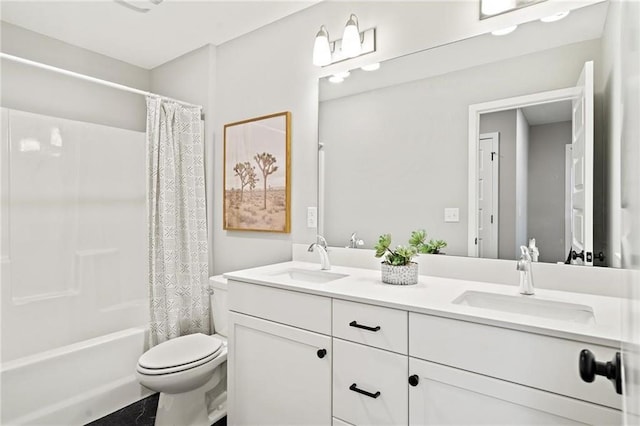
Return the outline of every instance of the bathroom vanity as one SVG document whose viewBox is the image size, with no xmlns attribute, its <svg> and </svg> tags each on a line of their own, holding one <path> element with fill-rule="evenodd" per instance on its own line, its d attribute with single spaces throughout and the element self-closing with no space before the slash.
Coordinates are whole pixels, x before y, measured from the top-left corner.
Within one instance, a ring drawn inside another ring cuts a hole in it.
<svg viewBox="0 0 640 426">
<path fill-rule="evenodd" d="M 599 361 L 611 360 L 620 347 L 620 298 L 538 289 L 535 296 L 521 296 L 513 286 L 426 276 L 413 286 L 393 286 L 380 283 L 380 271 L 336 266 L 330 271 L 320 271 L 317 263 L 289 262 L 225 274 L 229 284 L 229 332 L 228 383 L 230 424 L 360 425 L 365 424 L 421 425 L 498 424 L 621 424 L 621 401 L 610 382 L 602 377 L 589 384 L 581 380 L 577 362 L 582 349 L 590 349 Z"/>
</svg>

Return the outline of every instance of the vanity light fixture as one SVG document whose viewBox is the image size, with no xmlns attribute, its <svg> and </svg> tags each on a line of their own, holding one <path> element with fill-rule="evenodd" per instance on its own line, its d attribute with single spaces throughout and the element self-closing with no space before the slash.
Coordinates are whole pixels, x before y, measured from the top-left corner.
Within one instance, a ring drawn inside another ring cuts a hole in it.
<svg viewBox="0 0 640 426">
<path fill-rule="evenodd" d="M 499 30 L 492 31 L 491 34 L 496 36 L 500 36 L 509 34 L 513 32 L 517 27 L 517 25 L 513 25 Z"/>
<path fill-rule="evenodd" d="M 380 68 L 380 64 L 381 63 L 378 62 L 374 63 L 362 66 L 361 69 L 365 71 L 374 71 L 379 69 Z"/>
<path fill-rule="evenodd" d="M 321 67 L 329 65 L 376 51 L 376 39 L 375 27 L 361 32 L 359 30 L 358 18 L 355 14 L 351 14 L 345 27 L 342 39 L 330 42 L 328 31 L 323 24 L 316 35 L 313 53 L 313 64 Z"/>
<path fill-rule="evenodd" d="M 560 12 L 540 19 L 540 21 L 547 23 L 555 22 L 560 20 L 568 16 L 569 15 L 569 11 L 563 11 L 565 12 Z"/>
</svg>

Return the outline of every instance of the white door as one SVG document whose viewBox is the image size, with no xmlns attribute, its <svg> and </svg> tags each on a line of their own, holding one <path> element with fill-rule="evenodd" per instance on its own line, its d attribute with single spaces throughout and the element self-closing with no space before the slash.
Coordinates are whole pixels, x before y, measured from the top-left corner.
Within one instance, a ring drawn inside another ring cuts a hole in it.
<svg viewBox="0 0 640 426">
<path fill-rule="evenodd" d="M 585 62 L 585 64 L 577 84 L 580 91 L 580 96 L 572 102 L 572 140 L 573 154 L 571 172 L 572 170 L 572 211 L 571 215 L 572 243 L 572 250 L 576 252 L 578 256 L 571 263 L 592 266 L 593 264 L 593 201 L 594 129 L 593 113 L 594 91 L 593 61 Z"/>
<path fill-rule="evenodd" d="M 228 362 L 229 424 L 238 425 L 326 425 L 331 424 L 331 373 L 332 356 L 331 337 L 236 313 L 229 313 L 229 349 Z"/>
<path fill-rule="evenodd" d="M 478 150 L 478 200 L 477 204 L 478 208 L 478 216 L 477 249 L 478 257 L 485 258 L 498 258 L 498 227 L 499 185 L 499 133 L 489 133 L 479 135 Z"/>
<path fill-rule="evenodd" d="M 525 386 L 409 357 L 409 425 L 573 425 L 596 424 L 621 424 L 621 411 Z"/>
</svg>

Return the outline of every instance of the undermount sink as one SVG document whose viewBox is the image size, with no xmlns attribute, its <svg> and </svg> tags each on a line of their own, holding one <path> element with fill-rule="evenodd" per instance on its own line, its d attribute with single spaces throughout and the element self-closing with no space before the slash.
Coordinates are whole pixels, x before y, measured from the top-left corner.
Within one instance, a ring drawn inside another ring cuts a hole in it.
<svg viewBox="0 0 640 426">
<path fill-rule="evenodd" d="M 452 303 L 497 311 L 520 314 L 542 318 L 552 319 L 587 324 L 596 322 L 592 308 L 586 305 L 577 304 L 540 299 L 529 296 L 516 296 L 476 291 L 466 291 L 454 300 Z"/>
<path fill-rule="evenodd" d="M 325 283 L 340 279 L 349 276 L 346 274 L 337 273 L 323 270 L 311 270 L 295 268 L 287 269 L 270 274 L 275 277 L 285 277 L 295 281 L 313 283 Z"/>
</svg>

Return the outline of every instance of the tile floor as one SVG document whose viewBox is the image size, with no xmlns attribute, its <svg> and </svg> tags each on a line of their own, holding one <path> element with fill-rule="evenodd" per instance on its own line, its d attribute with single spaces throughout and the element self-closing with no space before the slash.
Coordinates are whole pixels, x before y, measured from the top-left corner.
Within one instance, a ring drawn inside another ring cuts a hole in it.
<svg viewBox="0 0 640 426">
<path fill-rule="evenodd" d="M 85 426 L 154 426 L 155 416 L 159 394 L 155 394 L 99 419 L 88 424 Z M 226 416 L 211 426 L 226 426 Z"/>
</svg>

